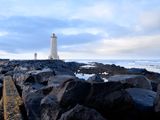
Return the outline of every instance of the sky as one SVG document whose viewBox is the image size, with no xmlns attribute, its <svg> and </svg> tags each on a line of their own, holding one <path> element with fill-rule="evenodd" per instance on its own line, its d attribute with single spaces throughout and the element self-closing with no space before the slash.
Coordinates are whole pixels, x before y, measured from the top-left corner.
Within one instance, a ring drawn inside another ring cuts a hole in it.
<svg viewBox="0 0 160 120">
<path fill-rule="evenodd" d="M 49 55 L 50 51 L 50 37 L 52 33 L 55 33 L 57 37 L 58 47 L 58 53 L 61 59 L 160 59 L 160 0 L 0 0 L 0 58 L 19 59 L 34 59 L 34 53 L 38 53 L 38 59 L 47 59 Z"/>
</svg>

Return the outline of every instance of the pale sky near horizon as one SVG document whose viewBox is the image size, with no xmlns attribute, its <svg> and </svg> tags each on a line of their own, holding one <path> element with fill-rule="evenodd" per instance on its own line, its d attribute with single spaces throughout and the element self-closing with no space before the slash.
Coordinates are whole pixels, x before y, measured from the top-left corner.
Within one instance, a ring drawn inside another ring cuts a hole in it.
<svg viewBox="0 0 160 120">
<path fill-rule="evenodd" d="M 47 59 L 49 55 L 50 45 L 50 37 L 52 32 L 56 33 L 58 40 L 58 53 L 61 59 L 67 59 L 135 59 L 156 59 L 160 58 L 159 53 L 160 55 L 160 0 L 24 0 L 0 0 L 0 58 L 21 59 L 33 59 L 34 52 L 38 52 L 38 59 Z"/>
</svg>

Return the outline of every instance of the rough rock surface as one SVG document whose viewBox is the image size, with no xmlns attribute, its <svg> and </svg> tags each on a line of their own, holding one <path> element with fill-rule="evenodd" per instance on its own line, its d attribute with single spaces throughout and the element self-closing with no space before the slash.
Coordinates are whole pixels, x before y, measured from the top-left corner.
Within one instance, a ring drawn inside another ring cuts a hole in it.
<svg viewBox="0 0 160 120">
<path fill-rule="evenodd" d="M 125 117 L 125 114 L 123 114 L 127 112 L 131 109 L 133 109 L 133 102 L 131 97 L 130 96 L 124 89 L 130 87 L 127 84 L 125 85 L 122 84 L 117 82 L 107 82 L 109 83 L 93 84 L 91 92 L 87 99 L 87 100 L 86 104 L 90 107 L 94 108 L 95 109 L 99 112 L 104 116 L 107 118 L 114 119 L 116 119 L 113 117 Z M 116 116 L 113 115 L 116 114 Z"/>
<path fill-rule="evenodd" d="M 126 89 L 126 90 L 132 98 L 134 102 L 135 107 L 139 110 L 142 111 L 153 111 L 154 103 L 154 101 L 156 97 L 156 92 L 150 90 L 139 88 L 128 88 L 130 89 Z"/>
<path fill-rule="evenodd" d="M 101 116 L 96 110 L 85 107 L 81 105 L 76 105 L 74 108 L 62 114 L 61 118 L 58 120 L 107 120 Z"/>
<path fill-rule="evenodd" d="M 66 81 L 70 81 L 78 79 L 74 76 L 68 75 L 55 75 L 57 76 L 53 76 L 48 82 L 48 86 L 49 85 L 59 86 Z"/>
<path fill-rule="evenodd" d="M 58 116 L 60 109 L 59 104 L 57 100 L 57 97 L 52 95 L 48 95 L 42 99 L 40 104 L 41 110 L 41 114 L 40 112 L 41 116 L 41 120 L 55 120 L 59 117 Z"/>
<path fill-rule="evenodd" d="M 1 82 L 0 84 L 0 99 L 2 98 L 2 94 L 3 90 L 2 92 L 3 86 Z"/>
<path fill-rule="evenodd" d="M 24 90 L 23 88 L 22 96 L 24 103 L 27 113 L 28 117 L 29 120 L 39 120 L 41 116 L 40 112 L 41 110 L 41 106 L 40 108 L 41 102 L 41 100 L 52 91 L 53 88 L 51 87 L 42 87 L 37 89 L 33 89 L 33 87 L 31 86 L 27 86 Z"/>
<path fill-rule="evenodd" d="M 3 101 L 4 100 L 0 99 L 0 120 L 1 120 L 5 119 L 3 117 Z"/>
<path fill-rule="evenodd" d="M 109 76 L 108 81 L 115 81 L 116 82 L 117 81 L 123 83 L 127 83 L 139 88 L 150 89 L 151 91 L 152 88 L 151 83 L 145 76 L 141 75 L 115 75 L 110 77 Z"/>
<path fill-rule="evenodd" d="M 58 96 L 58 101 L 60 102 L 60 106 L 64 107 L 73 106 L 77 104 L 84 104 L 86 98 L 90 91 L 90 87 L 91 87 L 90 83 L 88 83 L 84 81 L 70 81 L 68 82 L 63 85 L 62 86 L 61 90 L 60 91 L 57 96 Z"/>
<path fill-rule="evenodd" d="M 90 77 L 86 80 L 89 82 L 93 83 L 100 82 L 104 82 L 104 80 L 98 75 L 94 75 Z"/>
<path fill-rule="evenodd" d="M 43 83 L 42 84 L 46 82 L 46 85 L 50 79 L 55 75 L 54 71 L 53 71 L 50 69 L 41 69 L 43 70 L 38 70 L 30 71 L 26 74 L 29 74 L 29 77 L 33 78 L 35 82 L 39 83 Z"/>
<path fill-rule="evenodd" d="M 160 113 L 160 84 L 159 84 L 157 89 L 157 93 L 154 105 L 155 107 L 155 111 Z"/>
</svg>

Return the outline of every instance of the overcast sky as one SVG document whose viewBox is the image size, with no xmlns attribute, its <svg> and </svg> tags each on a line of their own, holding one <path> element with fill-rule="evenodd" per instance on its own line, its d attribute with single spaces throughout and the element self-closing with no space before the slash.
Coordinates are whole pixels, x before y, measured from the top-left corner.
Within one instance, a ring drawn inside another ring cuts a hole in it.
<svg viewBox="0 0 160 120">
<path fill-rule="evenodd" d="M 160 58 L 160 0 L 0 0 L 0 58 L 23 59 L 33 59 L 33 55 L 36 51 L 38 54 L 38 58 L 42 59 L 46 59 L 49 55 L 50 45 L 50 37 L 52 32 L 56 33 L 58 40 L 58 50 L 60 58 L 65 59 L 69 58 L 74 59 L 88 58 L 93 59 L 123 59 L 132 58 L 130 59 L 142 58 L 153 59 Z"/>
</svg>

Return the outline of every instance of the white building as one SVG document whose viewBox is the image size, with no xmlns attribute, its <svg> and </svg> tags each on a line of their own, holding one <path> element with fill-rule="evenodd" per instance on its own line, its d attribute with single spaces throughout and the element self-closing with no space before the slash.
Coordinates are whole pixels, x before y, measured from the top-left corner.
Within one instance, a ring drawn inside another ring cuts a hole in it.
<svg viewBox="0 0 160 120">
<path fill-rule="evenodd" d="M 37 60 L 37 53 L 34 53 L 34 60 Z"/>
<path fill-rule="evenodd" d="M 59 57 L 57 51 L 57 38 L 55 34 L 53 33 L 51 37 L 51 49 L 49 59 L 59 59 Z"/>
</svg>

